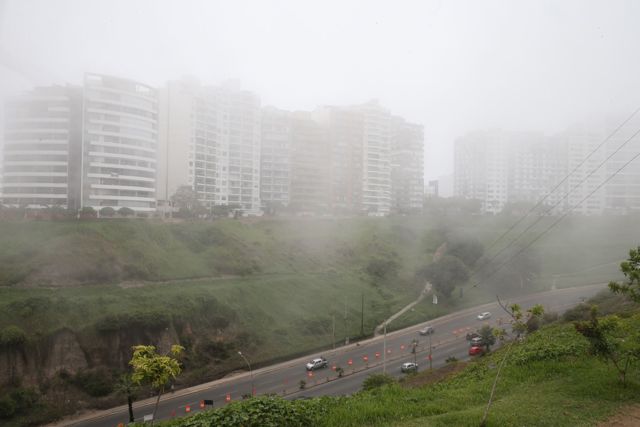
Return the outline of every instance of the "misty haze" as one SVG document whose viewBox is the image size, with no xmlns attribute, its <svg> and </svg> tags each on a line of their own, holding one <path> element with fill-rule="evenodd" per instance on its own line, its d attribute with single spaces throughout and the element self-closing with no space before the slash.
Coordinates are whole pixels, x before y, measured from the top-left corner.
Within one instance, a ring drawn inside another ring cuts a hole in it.
<svg viewBox="0 0 640 427">
<path fill-rule="evenodd" d="M 635 1 L 342 1 L 0 0 L 0 425 L 104 427 L 154 425 L 170 427 L 357 426 L 635 426 L 640 418 L 640 89 L 640 3 Z"/>
</svg>

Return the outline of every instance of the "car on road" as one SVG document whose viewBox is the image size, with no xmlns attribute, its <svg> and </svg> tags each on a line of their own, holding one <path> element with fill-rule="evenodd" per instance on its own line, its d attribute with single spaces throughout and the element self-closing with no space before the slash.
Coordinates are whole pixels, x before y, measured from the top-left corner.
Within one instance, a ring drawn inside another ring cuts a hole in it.
<svg viewBox="0 0 640 427">
<path fill-rule="evenodd" d="M 482 337 L 478 336 L 473 338 L 470 341 L 470 345 L 473 346 L 482 346 L 484 341 Z"/>
<path fill-rule="evenodd" d="M 478 320 L 485 320 L 490 318 L 491 317 L 491 313 L 489 312 L 484 312 L 480 314 L 477 317 Z"/>
<path fill-rule="evenodd" d="M 312 371 L 318 369 L 324 368 L 328 366 L 328 362 L 327 361 L 324 357 L 320 357 L 320 358 L 313 359 L 309 362 L 306 364 L 306 368 L 308 371 Z"/>
<path fill-rule="evenodd" d="M 472 339 L 480 336 L 478 332 L 470 332 L 466 334 L 466 339 L 467 341 L 471 341 Z"/>
<path fill-rule="evenodd" d="M 473 346 L 469 348 L 468 354 L 471 356 L 481 355 L 484 353 L 484 349 L 482 347 L 478 346 Z"/>
<path fill-rule="evenodd" d="M 401 367 L 401 371 L 404 373 L 415 372 L 417 372 L 418 368 L 418 363 L 408 362 L 407 363 L 403 363 Z"/>
<path fill-rule="evenodd" d="M 421 335 L 426 335 L 433 334 L 434 332 L 434 328 L 431 326 L 426 326 L 418 332 Z"/>
</svg>

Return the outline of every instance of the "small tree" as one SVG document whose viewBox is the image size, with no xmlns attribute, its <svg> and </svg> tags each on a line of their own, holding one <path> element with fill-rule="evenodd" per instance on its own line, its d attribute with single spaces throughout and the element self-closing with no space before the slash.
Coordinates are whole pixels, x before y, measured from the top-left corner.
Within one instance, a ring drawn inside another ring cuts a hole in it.
<svg viewBox="0 0 640 427">
<path fill-rule="evenodd" d="M 495 344 L 496 340 L 496 336 L 494 334 L 494 329 L 488 325 L 483 325 L 478 332 L 482 340 L 483 345 L 487 351 L 490 351 L 490 347 Z"/>
<path fill-rule="evenodd" d="M 640 302 L 640 245 L 635 249 L 631 249 L 629 252 L 629 258 L 620 264 L 620 268 L 628 281 L 621 283 L 610 281 L 609 286 L 610 290 L 615 293 L 620 293 L 629 296 L 634 302 Z"/>
<path fill-rule="evenodd" d="M 391 376 L 387 374 L 374 374 L 367 377 L 363 383 L 363 390 L 366 391 L 381 387 L 385 385 L 391 384 L 395 383 L 395 379 Z"/>
<path fill-rule="evenodd" d="M 133 381 L 131 375 L 127 374 L 122 374 L 118 379 L 115 385 L 116 392 L 127 397 L 128 410 L 129 414 L 129 421 L 134 423 L 133 402 L 137 397 L 136 394 L 138 387 Z"/>
<path fill-rule="evenodd" d="M 198 195 L 191 186 L 182 186 L 177 189 L 175 194 L 171 198 L 173 205 L 178 208 L 179 215 L 186 218 L 191 218 L 196 217 L 201 214 L 205 213 L 204 208 L 198 199 Z"/>
<path fill-rule="evenodd" d="M 149 384 L 153 389 L 157 390 L 158 394 L 153 414 L 152 427 L 154 422 L 160 398 L 168 382 L 176 378 L 182 370 L 177 357 L 184 351 L 184 347 L 177 345 L 172 346 L 169 354 L 163 355 L 157 353 L 155 346 L 138 345 L 133 347 L 133 357 L 129 363 L 133 369 L 133 373 L 130 378 L 136 385 Z"/>
<path fill-rule="evenodd" d="M 115 215 L 116 211 L 111 207 L 108 206 L 106 207 L 101 208 L 99 212 L 101 217 L 112 217 Z"/>
<path fill-rule="evenodd" d="M 586 338 L 590 343 L 590 349 L 591 353 L 603 359 L 612 363 L 618 372 L 621 383 L 625 384 L 626 376 L 629 369 L 640 357 L 640 338 L 637 330 L 623 327 L 622 323 L 617 316 L 610 316 L 600 319 L 597 316 L 597 307 L 591 306 L 591 319 L 587 321 L 577 322 L 574 323 L 576 330 Z"/>
<path fill-rule="evenodd" d="M 421 269 L 418 273 L 418 277 L 425 279 L 430 281 L 438 292 L 447 297 L 451 295 L 456 285 L 462 284 L 468 280 L 469 276 L 468 270 L 464 263 L 454 256 L 449 256 L 445 255 L 435 262 Z"/>
</svg>

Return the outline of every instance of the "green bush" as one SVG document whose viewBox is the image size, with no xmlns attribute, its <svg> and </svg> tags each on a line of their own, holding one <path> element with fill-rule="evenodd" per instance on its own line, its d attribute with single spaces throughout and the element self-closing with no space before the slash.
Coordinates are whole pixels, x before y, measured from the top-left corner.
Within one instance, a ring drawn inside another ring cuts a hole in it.
<svg viewBox="0 0 640 427">
<path fill-rule="evenodd" d="M 5 418 L 5 419 L 13 417 L 15 415 L 17 407 L 16 402 L 9 396 L 5 396 L 0 399 L 0 418 Z"/>
<path fill-rule="evenodd" d="M 277 396 L 265 395 L 234 402 L 221 408 L 196 414 L 187 418 L 179 419 L 163 424 L 166 427 L 288 427 L 305 427 L 319 425 L 322 417 L 336 399 L 327 397 L 316 399 L 304 399 L 289 401 Z"/>
<path fill-rule="evenodd" d="M 10 348 L 14 348 L 19 347 L 25 344 L 27 340 L 27 336 L 24 330 L 14 325 L 10 325 L 0 330 L 0 346 Z"/>
<path fill-rule="evenodd" d="M 368 376 L 365 380 L 363 384 L 363 390 L 365 391 L 370 390 L 381 387 L 386 385 L 395 383 L 395 379 L 387 374 L 375 374 Z"/>
<path fill-rule="evenodd" d="M 77 373 L 73 379 L 73 383 L 89 395 L 95 397 L 101 397 L 110 394 L 113 390 L 113 378 L 106 370 L 96 370 L 94 371 L 82 371 Z"/>
<path fill-rule="evenodd" d="M 562 317 L 565 322 L 570 322 L 584 320 L 588 320 L 590 317 L 590 305 L 582 303 L 568 310 L 564 313 Z"/>
</svg>

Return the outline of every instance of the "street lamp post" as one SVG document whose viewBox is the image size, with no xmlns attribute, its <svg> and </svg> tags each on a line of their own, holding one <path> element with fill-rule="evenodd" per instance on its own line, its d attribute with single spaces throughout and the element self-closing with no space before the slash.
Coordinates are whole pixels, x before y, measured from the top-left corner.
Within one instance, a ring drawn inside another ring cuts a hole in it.
<svg viewBox="0 0 640 427">
<path fill-rule="evenodd" d="M 384 330 L 383 349 L 383 373 L 386 373 L 386 344 L 387 326 L 387 322 L 385 322 L 384 325 Z"/>
<path fill-rule="evenodd" d="M 430 333 L 429 336 L 429 369 L 432 370 L 432 343 L 431 339 L 432 333 Z"/>
<path fill-rule="evenodd" d="M 244 360 L 247 364 L 250 372 L 251 384 L 251 395 L 254 396 L 255 394 L 254 380 L 251 366 L 249 361 L 241 351 L 238 351 L 238 355 L 240 355 Z"/>
</svg>

